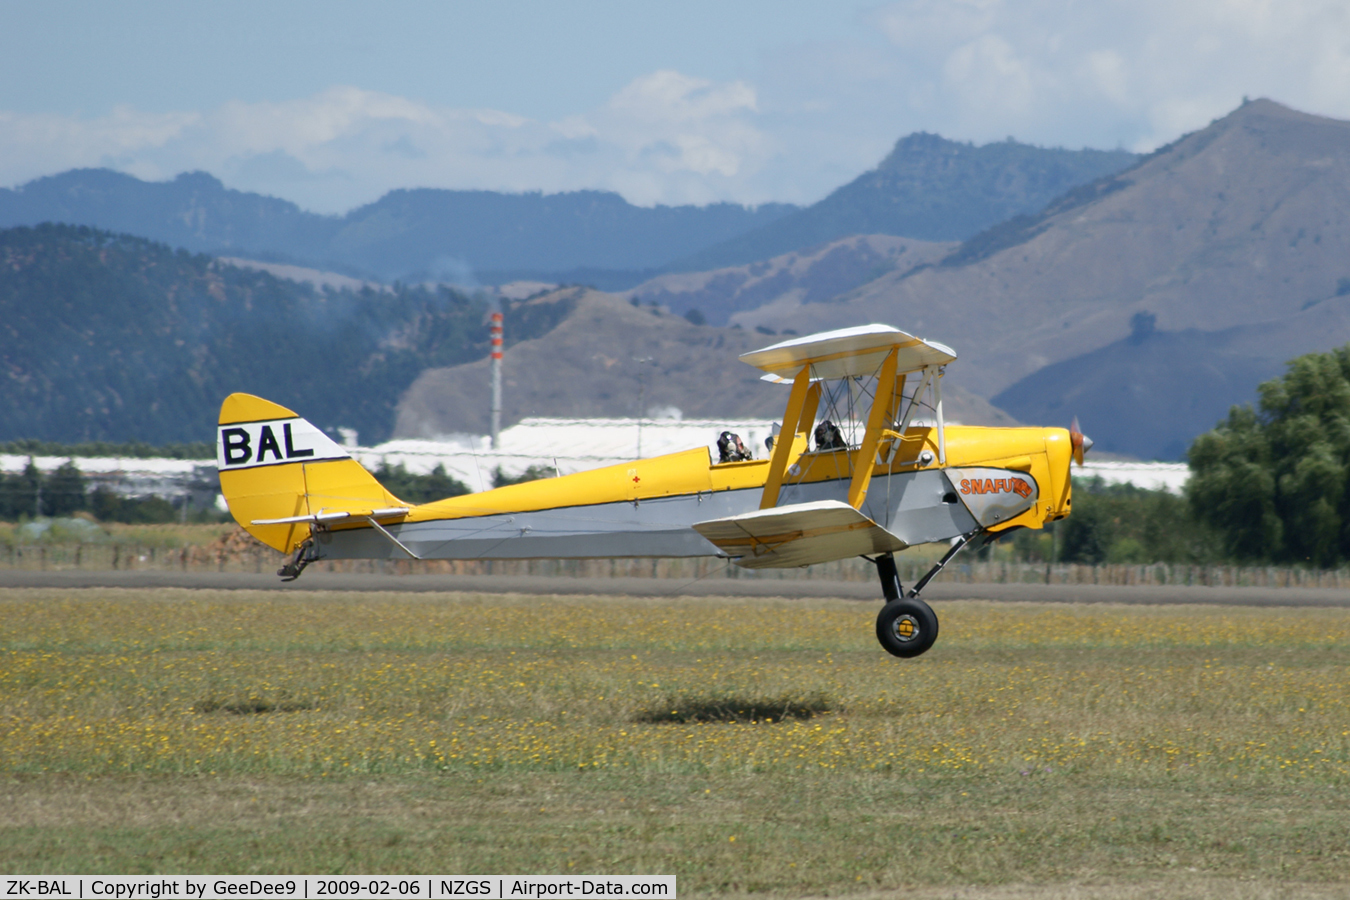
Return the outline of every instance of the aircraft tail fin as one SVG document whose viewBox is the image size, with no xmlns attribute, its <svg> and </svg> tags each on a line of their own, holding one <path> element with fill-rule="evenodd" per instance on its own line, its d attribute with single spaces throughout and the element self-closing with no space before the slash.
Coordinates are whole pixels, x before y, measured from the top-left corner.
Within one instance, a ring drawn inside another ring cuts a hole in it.
<svg viewBox="0 0 1350 900">
<path fill-rule="evenodd" d="M 236 521 L 258 540 L 282 552 L 290 552 L 310 537 L 316 523 L 351 518 L 388 520 L 406 513 L 409 506 L 393 496 L 342 447 L 317 428 L 287 408 L 250 394 L 236 393 L 226 398 L 220 410 L 216 447 L 221 490 Z"/>
</svg>

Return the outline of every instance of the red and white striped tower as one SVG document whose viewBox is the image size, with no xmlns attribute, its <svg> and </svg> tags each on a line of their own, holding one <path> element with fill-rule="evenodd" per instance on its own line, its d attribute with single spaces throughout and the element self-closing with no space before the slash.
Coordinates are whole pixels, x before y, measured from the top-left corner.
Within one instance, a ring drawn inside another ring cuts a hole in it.
<svg viewBox="0 0 1350 900">
<path fill-rule="evenodd" d="M 499 449 L 499 440 L 502 392 L 502 384 L 501 371 L 503 355 L 503 312 L 495 311 L 490 315 L 491 355 L 491 446 L 494 450 Z"/>
</svg>

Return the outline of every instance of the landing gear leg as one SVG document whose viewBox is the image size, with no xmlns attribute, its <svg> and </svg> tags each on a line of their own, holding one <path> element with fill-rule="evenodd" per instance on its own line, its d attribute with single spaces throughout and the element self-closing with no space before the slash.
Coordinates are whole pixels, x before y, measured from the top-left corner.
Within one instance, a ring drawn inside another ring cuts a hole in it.
<svg viewBox="0 0 1350 900">
<path fill-rule="evenodd" d="M 884 597 L 887 602 L 900 599 L 903 595 L 903 587 L 900 581 L 897 568 L 893 554 L 887 553 L 880 556 L 874 561 L 880 578 Z"/>
<path fill-rule="evenodd" d="M 887 652 L 902 658 L 911 658 L 926 652 L 937 639 L 939 626 L 938 618 L 929 605 L 918 597 L 919 593 L 971 539 L 975 532 L 960 538 L 936 565 L 924 575 L 906 595 L 903 589 L 893 555 L 889 553 L 879 556 L 875 560 L 886 603 L 878 615 L 876 629 L 878 640 Z"/>
</svg>

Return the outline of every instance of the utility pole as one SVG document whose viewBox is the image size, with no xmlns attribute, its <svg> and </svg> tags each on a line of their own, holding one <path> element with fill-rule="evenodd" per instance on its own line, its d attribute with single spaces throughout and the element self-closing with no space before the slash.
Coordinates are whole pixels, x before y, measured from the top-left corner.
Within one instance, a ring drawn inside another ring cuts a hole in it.
<svg viewBox="0 0 1350 900">
<path fill-rule="evenodd" d="M 491 446 L 493 450 L 499 449 L 499 441 L 502 394 L 502 382 L 501 373 L 503 354 L 503 312 L 495 311 L 490 315 L 491 355 Z"/>
<path fill-rule="evenodd" d="M 633 360 L 639 364 L 638 377 L 639 384 L 638 401 L 637 444 L 636 458 L 642 459 L 642 427 L 645 414 L 645 377 L 646 373 L 645 364 L 650 363 L 655 364 L 655 360 L 649 356 L 640 358 L 634 357 Z"/>
<path fill-rule="evenodd" d="M 40 519 L 42 516 L 42 473 L 36 468 L 34 457 L 30 455 L 27 471 L 33 472 L 33 479 L 35 494 L 34 519 Z"/>
</svg>

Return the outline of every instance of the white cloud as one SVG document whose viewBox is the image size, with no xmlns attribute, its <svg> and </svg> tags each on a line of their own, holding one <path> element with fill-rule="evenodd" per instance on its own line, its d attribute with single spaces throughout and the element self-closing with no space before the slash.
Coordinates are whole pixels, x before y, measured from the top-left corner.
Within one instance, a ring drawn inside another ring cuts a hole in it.
<svg viewBox="0 0 1350 900">
<path fill-rule="evenodd" d="M 754 89 L 741 81 L 718 84 L 665 69 L 636 79 L 616 94 L 607 105 L 590 117 L 592 135 L 603 135 L 607 142 L 623 155 L 626 167 L 644 169 L 649 165 L 664 175 L 680 178 L 690 174 L 716 180 L 734 178 L 747 167 L 755 165 L 763 156 L 766 140 L 752 121 L 758 105 Z M 649 189 L 648 198 L 657 199 Z"/>
<path fill-rule="evenodd" d="M 753 88 L 741 82 L 718 85 L 703 79 L 690 77 L 673 70 L 661 70 L 636 79 L 617 93 L 607 105 L 610 110 L 640 120 L 659 122 L 701 122 L 710 118 L 736 114 L 743 111 L 755 111 L 756 97 Z"/>
<path fill-rule="evenodd" d="M 984 115 L 998 114 L 1021 117 L 1034 105 L 1037 93 L 1038 74 L 1007 40 L 996 34 L 984 34 L 958 47 L 947 57 L 941 75 L 952 92 L 962 96 L 967 107 Z"/>
<path fill-rule="evenodd" d="M 1350 117 L 1350 5 L 1332 0 L 1110 0 L 1085 4 L 1068 0 L 904 0 L 876 9 L 867 19 L 894 50 L 911 96 L 924 96 L 922 127 L 955 137 L 984 141 L 1012 134 L 1024 140 L 1072 146 L 1109 146 L 1119 143 L 1148 150 L 1233 109 L 1243 95 L 1266 96 L 1313 112 Z M 896 119 L 912 121 L 918 107 L 892 106 Z"/>
<path fill-rule="evenodd" d="M 0 114 L 0 179 L 11 184 L 74 167 L 108 165 L 148 178 L 164 179 L 191 168 L 211 171 L 232 186 L 284 196 L 316 211 L 337 212 L 374 199 L 393 187 L 417 186 L 551 191 L 590 188 L 622 190 L 634 203 L 710 202 L 736 193 L 730 182 L 762 157 L 765 139 L 753 124 L 755 90 L 742 82 L 718 84 L 672 71 L 658 71 L 632 81 L 599 110 L 551 123 L 534 121 L 505 111 L 446 108 L 348 86 L 336 86 L 312 96 L 280 103 L 231 102 L 206 113 L 148 115 L 123 107 L 96 119 Z"/>
</svg>

